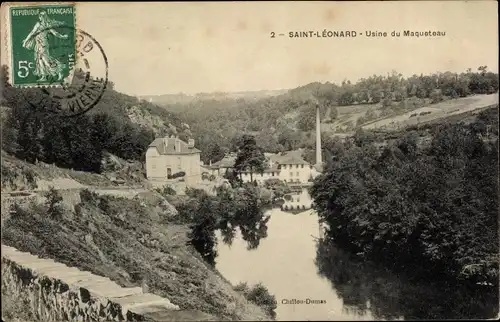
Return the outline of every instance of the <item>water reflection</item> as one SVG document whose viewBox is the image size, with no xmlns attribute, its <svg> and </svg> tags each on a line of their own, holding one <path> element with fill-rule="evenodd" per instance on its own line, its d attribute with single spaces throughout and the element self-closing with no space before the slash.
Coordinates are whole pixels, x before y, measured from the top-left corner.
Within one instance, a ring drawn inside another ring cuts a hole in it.
<svg viewBox="0 0 500 322">
<path fill-rule="evenodd" d="M 231 246 L 220 242 L 218 246 L 217 269 L 234 285 L 244 281 L 253 284 L 262 282 L 275 297 L 278 302 L 276 311 L 278 320 L 345 320 L 374 319 L 371 315 L 358 316 L 353 312 L 343 312 L 343 302 L 331 287 L 327 279 L 317 274 L 317 268 L 315 264 L 316 250 L 315 238 L 319 237 L 319 228 L 317 216 L 309 211 L 294 215 L 276 209 L 265 213 L 271 217 L 268 223 L 268 237 L 261 240 L 258 248 L 251 250 L 247 250 L 247 242 L 243 240 L 238 230 Z M 308 304 L 304 303 L 300 304 L 293 300 L 305 300 L 309 299 L 326 301 L 326 303 Z M 219 231 L 216 236 L 221 240 L 222 236 Z"/>
<path fill-rule="evenodd" d="M 292 193 L 287 194 L 284 199 L 284 202 L 281 207 L 282 210 L 288 212 L 296 214 L 312 208 L 313 201 L 306 187 L 299 187 L 292 190 Z"/>
<path fill-rule="evenodd" d="M 414 319 L 481 318 L 494 317 L 498 309 L 498 293 L 491 290 L 478 291 L 472 288 L 454 288 L 445 285 L 431 286 L 423 283 L 416 285 L 387 271 L 356 260 L 341 250 L 318 240 L 320 234 L 317 215 L 309 211 L 293 215 L 277 209 L 265 213 L 270 216 L 267 238 L 261 240 L 257 249 L 248 250 L 248 244 L 242 237 L 240 231 L 236 230 L 232 246 L 219 242 L 218 246 L 217 269 L 234 285 L 244 281 L 253 284 L 262 282 L 276 298 L 278 305 L 276 311 L 278 320 L 349 320 Z M 301 304 L 294 300 L 306 300 L 307 298 L 327 302 L 320 304 Z M 222 241 L 220 230 L 217 234 L 218 241 Z"/>
<path fill-rule="evenodd" d="M 409 281 L 402 276 L 398 276 L 374 264 L 363 262 L 354 258 L 334 245 L 321 241 L 318 245 L 316 260 L 320 274 L 328 278 L 331 282 L 332 287 L 347 306 L 361 314 L 369 311 L 376 319 L 467 319 L 494 318 L 498 312 L 498 290 L 487 287 L 480 287 L 469 285 L 455 286 L 444 284 L 432 285 L 423 281 L 419 283 Z"/>
</svg>

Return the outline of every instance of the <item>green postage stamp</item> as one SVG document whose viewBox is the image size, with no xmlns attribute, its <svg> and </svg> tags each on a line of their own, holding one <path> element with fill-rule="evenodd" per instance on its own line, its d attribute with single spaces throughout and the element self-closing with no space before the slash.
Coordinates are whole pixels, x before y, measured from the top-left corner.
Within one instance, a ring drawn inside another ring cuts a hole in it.
<svg viewBox="0 0 500 322">
<path fill-rule="evenodd" d="M 74 4 L 47 4 L 49 5 L 11 6 L 9 11 L 10 25 L 10 34 L 11 66 L 10 81 L 13 86 L 49 86 L 60 85 L 68 81 L 76 61 L 76 17 Z"/>
</svg>

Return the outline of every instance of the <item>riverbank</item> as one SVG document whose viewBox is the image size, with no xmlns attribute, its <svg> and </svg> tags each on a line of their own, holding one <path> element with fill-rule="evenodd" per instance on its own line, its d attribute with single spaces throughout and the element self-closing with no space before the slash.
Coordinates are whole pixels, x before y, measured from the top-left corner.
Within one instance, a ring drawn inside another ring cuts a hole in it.
<svg viewBox="0 0 500 322">
<path fill-rule="evenodd" d="M 404 133 L 398 138 L 390 141 L 374 134 L 359 133 L 341 149 L 334 152 L 335 160 L 327 164 L 325 173 L 316 180 L 311 191 L 320 219 L 328 223 L 327 237 L 343 247 L 366 258 L 382 262 L 395 271 L 411 271 L 419 278 L 434 280 L 465 281 L 473 283 L 498 285 L 499 268 L 498 255 L 498 106 L 480 113 L 470 123 L 436 124 L 424 130 Z"/>
<path fill-rule="evenodd" d="M 196 250 L 191 247 L 187 236 L 190 229 L 187 225 L 173 223 L 169 220 L 177 213 L 159 194 L 149 193 L 133 200 L 109 196 L 101 196 L 88 192 L 82 192 L 80 203 L 74 205 L 74 211 L 71 211 L 52 198 L 52 203 L 45 204 L 28 203 L 16 208 L 2 223 L 2 243 L 33 254 L 106 277 L 123 287 L 142 287 L 149 292 L 167 298 L 183 310 L 201 311 L 217 320 L 269 320 L 268 316 L 260 307 L 251 303 L 241 294 L 211 266 L 206 264 Z"/>
</svg>

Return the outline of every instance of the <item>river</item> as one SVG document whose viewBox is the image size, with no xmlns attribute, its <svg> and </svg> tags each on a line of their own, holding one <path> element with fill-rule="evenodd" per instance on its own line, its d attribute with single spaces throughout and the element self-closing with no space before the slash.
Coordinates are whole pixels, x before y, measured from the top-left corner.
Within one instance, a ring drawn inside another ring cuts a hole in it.
<svg viewBox="0 0 500 322">
<path fill-rule="evenodd" d="M 437 286 L 430 286 L 424 283 L 412 283 L 373 264 L 362 262 L 338 248 L 331 246 L 321 248 L 326 255 L 320 256 L 316 265 L 319 231 L 318 216 L 311 209 L 294 215 L 276 208 L 267 212 L 271 217 L 268 223 L 268 236 L 262 240 L 256 249 L 248 250 L 246 242 L 237 234 L 231 246 L 224 244 L 218 233 L 218 255 L 216 259 L 216 268 L 234 285 L 244 281 L 251 285 L 261 282 L 277 299 L 276 320 L 341 320 L 424 319 L 491 318 L 498 314 L 498 291 L 487 287 L 479 290 L 467 290 Z M 307 299 L 324 302 L 316 304 L 307 304 Z M 294 300 L 304 300 L 302 304 L 290 304 Z"/>
</svg>

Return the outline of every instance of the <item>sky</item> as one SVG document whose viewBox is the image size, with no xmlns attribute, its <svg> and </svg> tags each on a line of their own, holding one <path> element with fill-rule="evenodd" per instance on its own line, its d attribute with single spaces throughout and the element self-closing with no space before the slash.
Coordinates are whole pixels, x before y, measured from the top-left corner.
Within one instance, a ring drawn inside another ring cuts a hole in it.
<svg viewBox="0 0 500 322">
<path fill-rule="evenodd" d="M 301 2 L 223 2 L 201 3 L 189 2 L 167 3 L 77 3 L 77 23 L 79 28 L 92 35 L 100 44 L 108 57 L 109 79 L 114 82 L 116 90 L 132 95 L 154 95 L 178 93 L 225 92 L 284 89 L 293 88 L 317 81 L 339 83 L 345 79 L 353 81 L 376 74 L 385 74 L 394 70 L 406 76 L 448 71 L 460 72 L 486 64 L 492 71 L 498 72 L 498 22 L 496 1 L 444 1 L 326 2 L 305 1 Z M 358 35 L 354 38 L 288 38 L 289 31 L 315 31 L 354 30 Z M 395 37 L 377 38 L 366 37 L 366 31 L 378 31 L 390 33 L 394 31 L 445 31 L 446 36 L 426 38 Z M 276 37 L 271 39 L 271 32 L 276 32 Z"/>
</svg>

